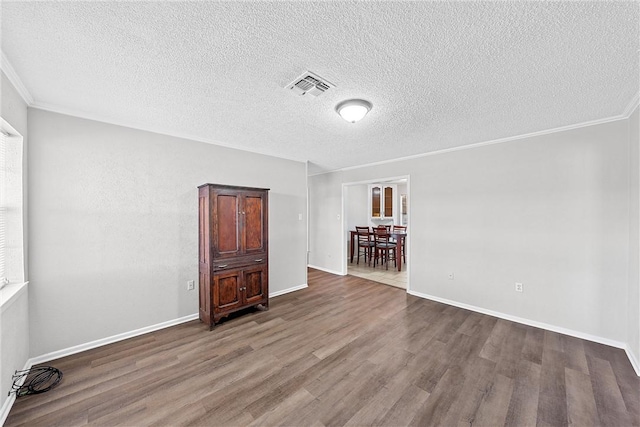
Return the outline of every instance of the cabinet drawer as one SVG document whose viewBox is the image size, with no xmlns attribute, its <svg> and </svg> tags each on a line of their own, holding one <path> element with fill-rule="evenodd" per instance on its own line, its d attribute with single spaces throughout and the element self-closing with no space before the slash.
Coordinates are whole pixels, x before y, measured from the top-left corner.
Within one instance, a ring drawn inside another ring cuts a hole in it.
<svg viewBox="0 0 640 427">
<path fill-rule="evenodd" d="M 230 259 L 218 260 L 212 262 L 212 270 L 214 273 L 227 270 L 256 265 L 267 264 L 267 258 L 266 254 L 262 253 L 248 256 L 238 257 Z"/>
</svg>

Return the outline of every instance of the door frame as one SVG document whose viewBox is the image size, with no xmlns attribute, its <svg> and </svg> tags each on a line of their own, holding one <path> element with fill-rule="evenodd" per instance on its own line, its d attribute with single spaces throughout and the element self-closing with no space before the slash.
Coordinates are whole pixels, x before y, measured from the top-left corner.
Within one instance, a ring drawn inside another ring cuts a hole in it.
<svg viewBox="0 0 640 427">
<path fill-rule="evenodd" d="M 411 194 L 410 175 L 397 176 L 371 179 L 359 181 L 347 182 L 342 182 L 341 207 L 341 219 L 340 223 L 341 231 L 341 275 L 348 275 L 347 246 L 343 240 L 349 231 L 347 228 L 346 214 L 346 186 L 366 185 L 374 183 L 381 183 L 406 179 L 407 187 L 407 223 L 411 225 Z M 411 243 L 411 237 L 407 235 L 406 249 L 407 251 L 406 255 L 407 261 L 405 264 L 407 273 L 407 285 L 406 290 L 408 293 L 411 289 L 411 251 L 410 247 Z"/>
</svg>

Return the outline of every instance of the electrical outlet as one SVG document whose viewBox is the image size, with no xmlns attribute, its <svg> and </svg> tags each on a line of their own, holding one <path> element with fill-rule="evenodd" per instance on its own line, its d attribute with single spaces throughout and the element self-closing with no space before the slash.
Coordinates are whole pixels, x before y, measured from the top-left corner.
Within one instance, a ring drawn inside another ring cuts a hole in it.
<svg viewBox="0 0 640 427">
<path fill-rule="evenodd" d="M 523 292 L 523 284 L 521 283 L 516 282 L 515 285 L 515 291 L 518 292 Z"/>
<path fill-rule="evenodd" d="M 455 279 L 454 278 L 454 273 L 449 273 L 448 275 L 448 279 L 451 280 Z"/>
<path fill-rule="evenodd" d="M 195 282 L 192 280 L 191 280 L 187 282 L 187 290 L 194 290 L 195 288 Z"/>
</svg>

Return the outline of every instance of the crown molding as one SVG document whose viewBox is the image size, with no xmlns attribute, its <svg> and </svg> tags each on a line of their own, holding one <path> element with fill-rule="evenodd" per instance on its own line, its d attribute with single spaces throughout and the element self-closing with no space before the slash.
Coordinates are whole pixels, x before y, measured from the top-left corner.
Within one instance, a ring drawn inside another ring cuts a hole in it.
<svg viewBox="0 0 640 427">
<path fill-rule="evenodd" d="M 30 106 L 34 103 L 34 99 L 18 75 L 6 56 L 4 52 L 0 51 L 1 55 L 0 67 L 14 87 L 15 87 L 19 94 L 28 106 Z"/>
<path fill-rule="evenodd" d="M 320 172 L 308 176 L 314 176 L 338 172 L 354 170 L 402 161 L 410 160 L 453 152 L 478 148 L 486 146 L 514 141 L 527 138 L 531 138 L 549 134 L 561 132 L 597 125 L 628 119 L 633 110 L 634 106 L 628 115 L 625 114 L 597 120 L 570 125 L 509 137 L 466 145 L 449 148 L 403 157 L 365 164 L 363 165 L 353 166 Z M 628 105 L 633 105 L 633 101 L 632 103 Z"/>
<path fill-rule="evenodd" d="M 216 145 L 223 147 L 292 161 L 301 162 L 299 159 L 277 156 L 266 152 L 242 149 L 236 147 L 231 144 L 200 137 L 195 135 L 175 132 L 148 126 L 133 122 L 127 122 L 81 111 L 45 103 L 36 102 L 15 71 L 5 54 L 0 49 L 1 57 L 0 67 L 29 107 L 71 116 L 164 135 L 184 139 Z M 334 169 L 307 175 L 314 176 L 369 167 L 441 154 L 519 140 L 520 139 L 529 138 L 591 126 L 621 120 L 628 119 L 640 104 L 640 92 L 637 92 L 620 115 L 602 119 L 565 126 L 509 137 L 424 153 L 360 165 Z"/>
<path fill-rule="evenodd" d="M 132 121 L 120 120 L 113 118 L 104 116 L 99 114 L 89 113 L 85 111 L 42 102 L 35 102 L 29 106 L 35 109 L 43 110 L 50 112 L 74 117 L 133 129 L 148 132 L 160 134 L 166 136 L 176 137 L 195 141 L 208 143 L 233 148 L 229 145 L 204 139 L 191 134 L 180 134 L 163 129 L 144 125 Z"/>
<path fill-rule="evenodd" d="M 88 120 L 114 125 L 161 135 L 214 145 L 230 149 L 252 153 L 280 159 L 294 161 L 300 163 L 304 163 L 304 161 L 290 157 L 276 156 L 265 151 L 243 149 L 230 144 L 190 134 L 178 132 L 157 127 L 144 125 L 137 122 L 116 119 L 96 114 L 88 113 L 84 111 L 41 102 L 34 102 L 28 107 Z"/>
<path fill-rule="evenodd" d="M 634 96 L 629 103 L 625 109 L 622 115 L 623 117 L 628 118 L 629 118 L 634 111 L 638 106 L 640 102 L 640 92 L 639 92 L 634 95 Z"/>
</svg>

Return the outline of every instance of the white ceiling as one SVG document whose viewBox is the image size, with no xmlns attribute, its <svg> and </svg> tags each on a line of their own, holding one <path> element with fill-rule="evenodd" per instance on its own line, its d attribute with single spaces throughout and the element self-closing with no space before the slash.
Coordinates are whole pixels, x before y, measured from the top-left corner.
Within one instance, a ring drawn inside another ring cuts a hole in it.
<svg viewBox="0 0 640 427">
<path fill-rule="evenodd" d="M 310 172 L 348 167 L 624 116 L 639 98 L 640 4 L 636 2 L 339 2 L 1 2 L 2 51 L 34 100 L 33 106 L 311 163 Z M 318 98 L 298 97 L 283 87 L 307 69 L 337 85 Z M 334 111 L 335 105 L 348 98 L 364 98 L 374 103 L 371 113 L 356 125 L 345 122 Z"/>
</svg>

